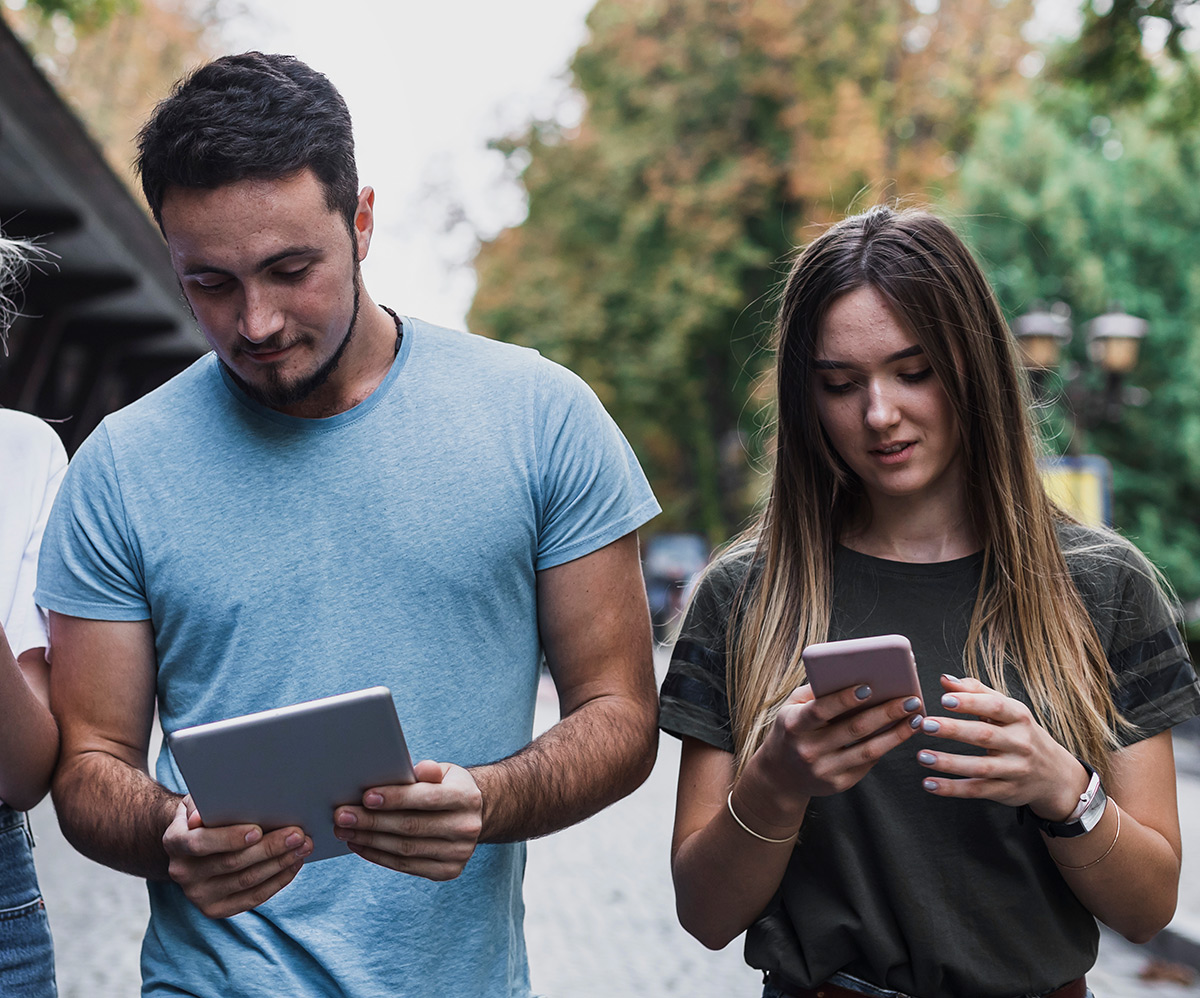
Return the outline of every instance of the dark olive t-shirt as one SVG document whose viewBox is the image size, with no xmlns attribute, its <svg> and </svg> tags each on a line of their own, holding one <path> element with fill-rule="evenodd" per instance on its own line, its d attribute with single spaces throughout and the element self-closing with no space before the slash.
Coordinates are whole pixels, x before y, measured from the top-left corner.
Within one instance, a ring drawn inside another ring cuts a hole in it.
<svg viewBox="0 0 1200 998">
<path fill-rule="evenodd" d="M 840 970 L 882 987 L 928 998 L 1000 998 L 1043 993 L 1084 974 L 1094 963 L 1098 941 L 1097 923 L 1061 878 L 1032 820 L 1021 820 L 1021 810 L 991 801 L 943 798 L 926 793 L 920 785 L 929 772 L 915 761 L 920 748 L 948 746 L 920 733 L 884 757 L 853 789 L 812 801 L 778 894 L 746 934 L 746 961 L 796 986 L 815 987 Z M 1120 735 L 1126 744 L 1158 733 L 1200 712 L 1200 689 L 1169 607 L 1142 556 L 1130 544 L 1107 532 L 1065 526 L 1059 533 L 1074 577 L 1116 674 L 1115 703 L 1137 730 Z M 926 702 L 937 715 L 941 673 L 962 674 L 965 641 L 982 565 L 981 554 L 940 564 L 890 562 L 840 548 L 835 553 L 831 640 L 898 632 L 910 637 Z M 726 634 L 732 601 L 749 568 L 749 557 L 730 557 L 713 566 L 693 598 L 662 689 L 660 727 L 733 752 L 726 687 Z M 1011 694 L 1024 700 L 1021 685 L 1010 675 Z"/>
</svg>

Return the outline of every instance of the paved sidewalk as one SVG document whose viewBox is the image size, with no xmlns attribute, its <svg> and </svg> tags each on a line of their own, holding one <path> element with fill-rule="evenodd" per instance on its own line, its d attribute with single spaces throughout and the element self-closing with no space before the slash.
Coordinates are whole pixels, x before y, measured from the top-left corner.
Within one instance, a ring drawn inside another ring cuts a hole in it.
<svg viewBox="0 0 1200 998">
<path fill-rule="evenodd" d="M 1174 735 L 1177 776 L 1177 787 L 1182 841 L 1184 845 L 1178 907 L 1172 922 L 1147 948 L 1168 959 L 1184 962 L 1195 968 L 1200 968 L 1200 721 L 1193 719 Z"/>
</svg>

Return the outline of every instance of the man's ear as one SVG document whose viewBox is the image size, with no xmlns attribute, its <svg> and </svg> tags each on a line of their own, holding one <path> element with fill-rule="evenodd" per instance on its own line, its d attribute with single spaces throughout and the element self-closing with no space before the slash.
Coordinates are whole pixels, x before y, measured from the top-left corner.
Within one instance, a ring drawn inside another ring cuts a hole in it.
<svg viewBox="0 0 1200 998">
<path fill-rule="evenodd" d="M 358 260 L 361 262 L 367 255 L 373 232 L 374 220 L 373 214 L 375 193 L 372 187 L 366 186 L 360 191 L 354 221 L 354 236 L 356 244 Z"/>
</svg>

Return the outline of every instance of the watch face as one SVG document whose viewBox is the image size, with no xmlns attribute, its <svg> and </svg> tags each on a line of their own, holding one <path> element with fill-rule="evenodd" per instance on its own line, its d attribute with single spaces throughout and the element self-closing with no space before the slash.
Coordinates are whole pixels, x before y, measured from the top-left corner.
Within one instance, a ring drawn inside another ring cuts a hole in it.
<svg viewBox="0 0 1200 998">
<path fill-rule="evenodd" d="M 1091 831 L 1099 822 L 1106 808 L 1107 798 L 1102 786 L 1097 786 L 1095 793 L 1077 823 L 1081 828 L 1081 834 Z"/>
</svg>

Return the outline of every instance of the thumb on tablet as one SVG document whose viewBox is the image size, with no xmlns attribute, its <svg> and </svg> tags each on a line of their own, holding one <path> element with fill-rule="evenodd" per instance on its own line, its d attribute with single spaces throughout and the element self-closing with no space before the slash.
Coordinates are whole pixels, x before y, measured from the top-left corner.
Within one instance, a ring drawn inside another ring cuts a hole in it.
<svg viewBox="0 0 1200 998">
<path fill-rule="evenodd" d="M 194 802 L 190 794 L 187 794 L 181 802 L 184 806 L 186 811 L 186 825 L 189 830 L 202 827 L 203 823 L 202 819 Z"/>
<path fill-rule="evenodd" d="M 436 762 L 432 760 L 423 760 L 414 765 L 414 772 L 419 782 L 441 783 L 446 773 L 449 769 L 449 765 Z"/>
</svg>

